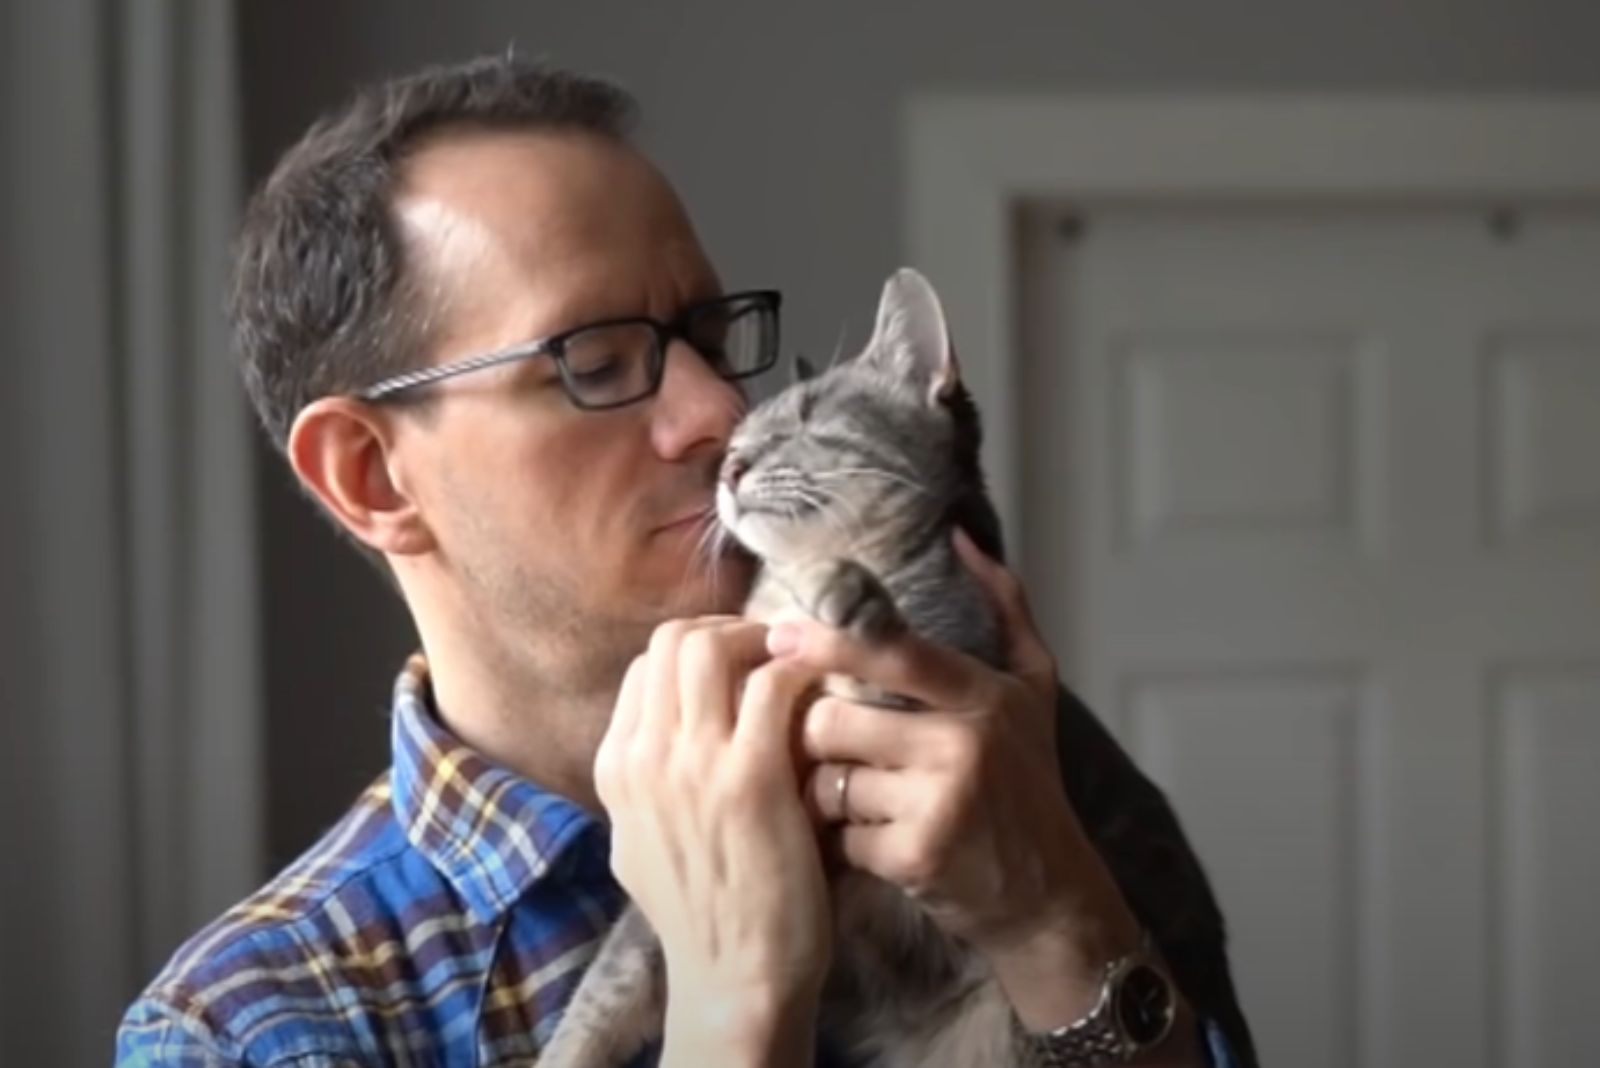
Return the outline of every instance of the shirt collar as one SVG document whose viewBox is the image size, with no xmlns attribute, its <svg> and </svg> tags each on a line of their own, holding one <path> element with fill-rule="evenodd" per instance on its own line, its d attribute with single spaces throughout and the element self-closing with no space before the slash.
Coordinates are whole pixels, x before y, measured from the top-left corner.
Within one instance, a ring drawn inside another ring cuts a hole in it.
<svg viewBox="0 0 1600 1068">
<path fill-rule="evenodd" d="M 606 836 L 603 824 L 581 807 L 496 764 L 470 748 L 448 731 L 435 715 L 426 659 L 419 653 L 411 657 L 395 683 L 392 723 L 393 809 L 409 840 L 451 883 L 480 918 L 492 922 L 565 858 L 581 840 L 593 844 Z M 593 856 L 594 849 L 577 851 Z"/>
</svg>

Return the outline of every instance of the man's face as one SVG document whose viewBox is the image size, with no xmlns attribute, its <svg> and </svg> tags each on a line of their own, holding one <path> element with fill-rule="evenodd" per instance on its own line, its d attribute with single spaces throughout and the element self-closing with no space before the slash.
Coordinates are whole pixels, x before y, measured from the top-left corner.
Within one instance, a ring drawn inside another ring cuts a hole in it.
<svg viewBox="0 0 1600 1068">
<path fill-rule="evenodd" d="M 432 418 L 402 418 L 397 440 L 460 617 L 469 621 L 476 637 L 510 653 L 535 647 L 546 661 L 552 639 L 598 669 L 635 650 L 651 626 L 671 616 L 736 609 L 749 582 L 748 566 L 733 557 L 712 561 L 702 545 L 718 462 L 743 406 L 741 395 L 680 340 L 668 349 L 660 392 L 648 399 L 611 411 L 580 411 L 565 397 L 553 359 L 540 357 L 439 382 Z M 679 202 L 660 175 L 634 150 L 588 135 L 496 131 L 455 134 L 427 145 L 411 161 L 395 206 L 436 319 L 432 362 L 453 361 L 617 316 L 648 315 L 666 322 L 688 304 L 721 294 L 720 285 Z"/>
</svg>

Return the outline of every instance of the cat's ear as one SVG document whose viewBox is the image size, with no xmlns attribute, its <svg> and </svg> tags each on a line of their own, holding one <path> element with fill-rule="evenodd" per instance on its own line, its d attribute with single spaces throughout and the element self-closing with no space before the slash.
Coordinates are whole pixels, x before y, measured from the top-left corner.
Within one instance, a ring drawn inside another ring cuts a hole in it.
<svg viewBox="0 0 1600 1068">
<path fill-rule="evenodd" d="M 897 379 L 910 385 L 931 404 L 943 403 L 952 397 L 960 386 L 959 370 L 939 299 L 933 287 L 922 274 L 911 268 L 900 268 L 886 282 L 879 305 L 874 333 L 860 358 L 878 365 Z"/>
<path fill-rule="evenodd" d="M 791 367 L 791 379 L 793 383 L 807 382 L 816 376 L 816 370 L 813 364 L 803 355 L 796 354 Z"/>
</svg>

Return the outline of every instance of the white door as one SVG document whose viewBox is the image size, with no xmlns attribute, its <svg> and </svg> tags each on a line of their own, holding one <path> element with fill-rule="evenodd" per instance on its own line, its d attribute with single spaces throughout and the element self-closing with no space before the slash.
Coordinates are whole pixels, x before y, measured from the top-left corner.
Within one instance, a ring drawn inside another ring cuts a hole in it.
<svg viewBox="0 0 1600 1068">
<path fill-rule="evenodd" d="M 1544 1068 L 1600 1064 L 1600 614 L 1600 214 L 1578 210 L 1243 206 L 1090 207 L 1072 227 L 1055 211 L 1034 215 L 1023 243 L 1025 506 L 1020 558 L 1067 676 L 1174 799 L 1231 918 L 1235 972 L 1267 1065 L 1285 1068 Z"/>
</svg>

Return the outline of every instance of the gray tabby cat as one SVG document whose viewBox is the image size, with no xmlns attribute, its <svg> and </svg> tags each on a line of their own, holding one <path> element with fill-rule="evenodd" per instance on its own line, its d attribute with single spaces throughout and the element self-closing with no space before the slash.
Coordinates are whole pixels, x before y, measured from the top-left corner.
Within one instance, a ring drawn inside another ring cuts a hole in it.
<svg viewBox="0 0 1600 1068">
<path fill-rule="evenodd" d="M 998 666 L 1003 645 L 989 600 L 953 552 L 950 535 L 958 525 L 991 557 L 1003 558 L 999 524 L 982 482 L 977 411 L 962 385 L 936 294 L 921 274 L 903 269 L 884 288 L 873 337 L 861 355 L 780 393 L 751 412 L 735 433 L 723 465 L 717 511 L 724 527 L 763 562 L 745 614 L 764 621 L 800 611 L 873 642 L 906 628 Z M 835 880 L 836 947 L 819 1025 L 825 1041 L 865 1068 L 998 1068 L 1013 1064 L 1013 1019 L 997 983 L 974 952 L 941 932 L 901 891 L 864 873 L 847 872 Z M 1228 969 L 1223 922 L 1209 886 L 1168 804 L 1081 702 L 1064 689 L 1059 694 L 1059 754 L 1066 786 L 1080 818 L 1197 1015 L 1218 1023 L 1246 1068 L 1257 1063 Z M 667 994 L 660 945 L 642 915 L 630 906 L 606 937 L 539 1061 L 544 1068 L 615 1068 L 661 1036 Z M 893 695 L 866 691 L 850 679 L 829 679 L 827 689 L 859 700 L 908 706 Z"/>
</svg>

